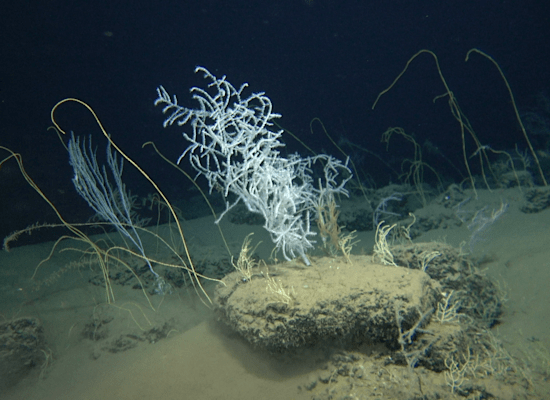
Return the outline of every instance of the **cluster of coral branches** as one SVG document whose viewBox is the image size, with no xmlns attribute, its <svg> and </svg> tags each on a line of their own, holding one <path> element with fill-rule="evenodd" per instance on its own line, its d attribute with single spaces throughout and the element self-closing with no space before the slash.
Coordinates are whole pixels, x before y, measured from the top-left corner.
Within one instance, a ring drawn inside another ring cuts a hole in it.
<svg viewBox="0 0 550 400">
<path fill-rule="evenodd" d="M 273 130 L 273 120 L 281 115 L 272 112 L 272 103 L 264 93 L 254 93 L 245 98 L 242 93 L 248 84 L 243 84 L 238 90 L 223 77 L 218 79 L 203 67 L 197 67 L 195 72 L 203 72 L 206 79 L 211 81 L 206 89 L 192 88 L 193 97 L 200 105 L 195 109 L 179 106 L 176 96 L 171 97 L 162 86 L 157 89 L 158 96 L 154 105 L 163 105 L 168 117 L 164 122 L 164 127 L 176 123 L 181 126 L 188 123 L 192 128 L 192 134 L 182 134 L 191 144 L 180 156 L 178 163 L 187 156 L 194 169 L 208 180 L 210 192 L 215 189 L 221 191 L 226 199 L 231 192 L 238 197 L 234 202 L 226 201 L 226 209 L 219 219 L 241 200 L 251 212 L 262 214 L 265 220 L 265 228 L 271 235 L 273 241 L 286 258 L 301 256 L 306 264 L 310 264 L 305 252 L 314 246 L 311 237 L 316 234 L 310 230 L 310 218 L 314 217 L 319 204 L 323 203 L 325 197 L 340 193 L 347 195 L 344 185 L 353 176 L 346 164 L 328 155 L 303 158 L 296 154 L 283 158 L 278 149 L 285 146 L 280 139 L 283 131 Z M 312 175 L 313 166 L 317 164 L 322 167 L 324 177 L 315 184 Z"/>
</svg>

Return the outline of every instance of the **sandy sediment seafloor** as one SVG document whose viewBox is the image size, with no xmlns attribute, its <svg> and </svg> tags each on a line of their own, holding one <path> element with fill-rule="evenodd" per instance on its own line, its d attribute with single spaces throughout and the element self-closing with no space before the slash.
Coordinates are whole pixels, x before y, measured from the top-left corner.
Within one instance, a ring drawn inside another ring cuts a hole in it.
<svg viewBox="0 0 550 400">
<path fill-rule="evenodd" d="M 224 277 L 225 286 L 221 285 L 216 289 L 215 300 L 220 318 L 252 344 L 274 351 L 312 346 L 325 342 L 336 342 L 343 344 L 383 342 L 389 348 L 398 348 L 400 335 L 415 326 L 423 318 L 427 320 L 440 298 L 439 283 L 420 270 L 373 264 L 371 256 L 352 256 L 350 262 L 342 258 L 327 258 L 313 259 L 310 268 L 293 262 L 260 268 L 255 272 L 251 280 L 246 281 L 238 271 Z"/>
</svg>

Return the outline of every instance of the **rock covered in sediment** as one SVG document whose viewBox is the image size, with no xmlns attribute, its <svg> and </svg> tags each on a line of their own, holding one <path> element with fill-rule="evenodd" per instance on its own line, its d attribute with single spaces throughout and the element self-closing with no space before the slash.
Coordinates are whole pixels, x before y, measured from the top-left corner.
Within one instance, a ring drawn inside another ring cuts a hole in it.
<svg viewBox="0 0 550 400">
<path fill-rule="evenodd" d="M 323 343 L 336 341 L 341 344 L 364 343 L 382 343 L 391 348 L 398 348 L 400 335 L 413 327 L 436 308 L 439 297 L 439 284 L 422 271 L 392 266 L 373 264 L 371 256 L 351 256 L 349 261 L 342 258 L 324 258 L 312 259 L 312 266 L 306 267 L 294 261 L 255 269 L 250 280 L 244 279 L 240 272 L 233 272 L 223 279 L 224 284 L 217 287 L 214 300 L 219 318 L 251 343 L 273 351 L 312 346 Z"/>
<path fill-rule="evenodd" d="M 4 322 L 0 324 L 0 390 L 14 385 L 23 378 L 34 368 L 42 366 L 46 360 L 44 350 L 45 346 L 44 339 L 44 332 L 42 324 L 36 317 L 22 317 L 13 320 Z"/>
</svg>

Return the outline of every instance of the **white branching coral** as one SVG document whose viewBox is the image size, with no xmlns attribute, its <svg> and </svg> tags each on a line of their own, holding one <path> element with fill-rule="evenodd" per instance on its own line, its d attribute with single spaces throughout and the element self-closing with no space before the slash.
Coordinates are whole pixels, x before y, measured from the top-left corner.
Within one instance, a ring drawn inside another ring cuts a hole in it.
<svg viewBox="0 0 550 400">
<path fill-rule="evenodd" d="M 216 189 L 221 191 L 226 199 L 230 192 L 238 197 L 233 203 L 226 202 L 226 209 L 217 222 L 234 206 L 241 200 L 251 212 L 262 214 L 265 220 L 264 228 L 269 232 L 276 247 L 282 251 L 285 258 L 301 256 L 306 264 L 310 264 L 305 252 L 314 246 L 311 237 L 316 234 L 310 230 L 310 213 L 314 213 L 323 196 L 336 193 L 348 194 L 343 185 L 353 176 L 347 164 L 327 155 L 303 158 L 296 154 L 284 158 L 277 149 L 285 146 L 280 140 L 283 131 L 272 130 L 273 119 L 281 117 L 272 111 L 272 103 L 264 93 L 254 93 L 245 98 L 242 93 L 248 84 L 243 84 L 238 90 L 223 77 L 218 79 L 203 67 L 197 67 L 195 72 L 202 72 L 210 83 L 206 89 L 196 87 L 191 89 L 192 96 L 199 104 L 198 110 L 179 106 L 176 96 L 171 97 L 161 85 L 157 90 L 158 97 L 154 105 L 164 105 L 163 112 L 169 116 L 164 122 L 165 127 L 175 123 L 179 125 L 190 124 L 193 133 L 182 135 L 192 144 L 179 156 L 178 163 L 187 156 L 193 168 L 208 180 L 210 192 Z M 324 178 L 314 185 L 311 173 L 314 163 L 323 163 Z"/>
</svg>

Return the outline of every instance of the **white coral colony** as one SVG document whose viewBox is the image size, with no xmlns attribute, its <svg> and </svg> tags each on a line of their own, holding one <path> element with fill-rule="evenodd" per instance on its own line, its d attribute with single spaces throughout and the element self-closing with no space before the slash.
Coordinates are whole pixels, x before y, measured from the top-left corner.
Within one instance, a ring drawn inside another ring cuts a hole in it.
<svg viewBox="0 0 550 400">
<path fill-rule="evenodd" d="M 187 156 L 193 168 L 208 180 L 210 192 L 215 188 L 220 189 L 226 199 L 230 192 L 238 197 L 233 203 L 226 202 L 226 209 L 217 222 L 239 201 L 243 201 L 249 211 L 261 214 L 265 220 L 264 228 L 269 232 L 274 243 L 287 260 L 300 255 L 307 266 L 311 264 L 305 253 L 316 243 L 310 238 L 316 234 L 310 230 L 310 218 L 315 216 L 316 205 L 321 204 L 327 197 L 339 193 L 347 195 L 344 185 L 353 176 L 346 164 L 328 155 L 303 158 L 296 154 L 284 158 L 277 149 L 286 146 L 280 140 L 283 131 L 274 131 L 272 120 L 281 116 L 272 112 L 272 101 L 263 93 L 254 93 L 243 99 L 243 92 L 248 84 L 243 84 L 238 90 L 223 77 L 218 79 L 203 67 L 197 67 L 195 72 L 204 72 L 204 78 L 212 82 L 204 89 L 195 87 L 190 90 L 199 106 L 196 110 L 178 105 L 176 96 L 171 97 L 161 85 L 157 90 L 158 96 L 154 105 L 164 105 L 163 112 L 169 116 L 164 122 L 165 127 L 174 123 L 179 125 L 190 124 L 193 133 L 182 135 L 192 144 L 179 156 L 178 163 Z M 324 178 L 314 185 L 311 168 L 317 161 L 323 164 Z"/>
</svg>

